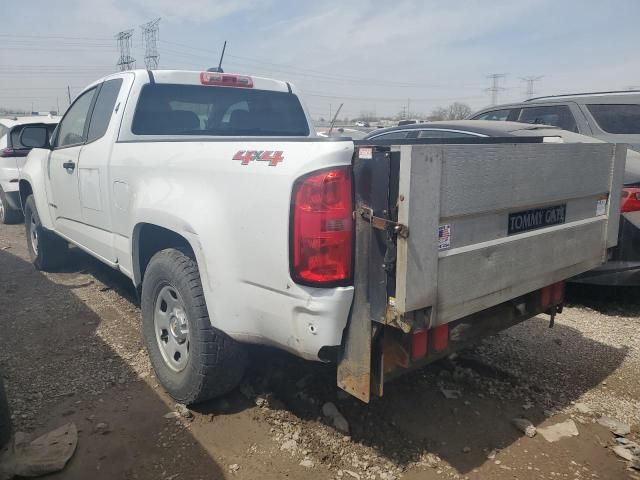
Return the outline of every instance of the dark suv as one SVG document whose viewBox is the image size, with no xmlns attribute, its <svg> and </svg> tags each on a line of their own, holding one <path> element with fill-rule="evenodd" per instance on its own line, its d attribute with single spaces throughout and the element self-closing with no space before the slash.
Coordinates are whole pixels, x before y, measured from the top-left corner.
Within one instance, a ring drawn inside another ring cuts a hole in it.
<svg viewBox="0 0 640 480">
<path fill-rule="evenodd" d="M 534 98 L 521 103 L 503 105 L 488 107 L 471 115 L 471 120 L 489 120 L 512 121 L 524 123 L 553 125 L 566 130 L 594 137 L 607 142 L 628 144 L 629 148 L 625 177 L 625 185 L 621 207 L 621 220 L 618 246 L 610 252 L 609 262 L 597 269 L 582 275 L 575 280 L 581 282 L 608 285 L 640 285 L 640 91 L 622 91 L 550 96 Z"/>
</svg>

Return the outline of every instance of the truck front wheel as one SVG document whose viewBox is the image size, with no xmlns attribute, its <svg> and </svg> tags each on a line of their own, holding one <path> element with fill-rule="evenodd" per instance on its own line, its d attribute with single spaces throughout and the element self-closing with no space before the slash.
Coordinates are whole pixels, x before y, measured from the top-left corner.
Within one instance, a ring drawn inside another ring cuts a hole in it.
<svg viewBox="0 0 640 480">
<path fill-rule="evenodd" d="M 37 269 L 45 271 L 59 267 L 65 262 L 68 251 L 68 243 L 54 233 L 44 228 L 41 223 L 35 204 L 34 195 L 30 195 L 27 199 L 24 206 L 25 222 L 25 227 L 29 252 L 31 260 Z"/>
<path fill-rule="evenodd" d="M 205 301 L 197 263 L 190 251 L 170 248 L 158 252 L 151 258 L 144 274 L 141 303 L 142 308 L 144 337 L 150 359 L 160 383 L 175 400 L 188 405 L 220 396 L 234 389 L 241 381 L 247 362 L 247 353 L 241 345 L 211 325 Z"/>
</svg>

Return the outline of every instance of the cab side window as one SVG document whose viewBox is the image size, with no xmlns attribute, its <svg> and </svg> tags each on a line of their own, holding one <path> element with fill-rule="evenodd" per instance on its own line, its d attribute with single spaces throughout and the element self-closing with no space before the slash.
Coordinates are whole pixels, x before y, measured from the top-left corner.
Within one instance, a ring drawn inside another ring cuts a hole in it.
<svg viewBox="0 0 640 480">
<path fill-rule="evenodd" d="M 80 96 L 69 109 L 59 126 L 56 145 L 57 148 L 65 147 L 84 143 L 86 127 L 87 125 L 88 115 L 96 90 L 94 87 Z"/>
<path fill-rule="evenodd" d="M 578 133 L 578 129 L 575 119 L 570 109 L 567 105 L 552 105 L 548 106 L 530 107 L 523 108 L 517 120 L 518 122 L 534 124 L 543 124 L 556 126 L 562 129 Z"/>
<path fill-rule="evenodd" d="M 106 132 L 113 113 L 117 99 L 123 80 L 121 79 L 113 79 L 104 82 L 101 87 L 97 97 L 91 118 L 88 133 L 87 141 L 91 142 L 102 137 Z"/>
</svg>

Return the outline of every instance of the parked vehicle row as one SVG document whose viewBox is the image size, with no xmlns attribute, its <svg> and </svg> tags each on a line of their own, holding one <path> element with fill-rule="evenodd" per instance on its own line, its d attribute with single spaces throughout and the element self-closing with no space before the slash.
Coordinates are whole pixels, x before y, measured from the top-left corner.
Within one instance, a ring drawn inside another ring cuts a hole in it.
<svg viewBox="0 0 640 480">
<path fill-rule="evenodd" d="M 621 217 L 618 246 L 610 252 L 607 263 L 573 280 L 578 282 L 604 285 L 640 285 L 640 91 L 619 91 L 542 97 L 534 98 L 522 103 L 493 106 L 475 113 L 470 118 L 477 120 L 502 120 L 536 124 L 554 125 L 568 131 L 576 132 L 608 142 L 627 144 L 632 151 L 628 154 L 621 209 Z"/>
</svg>

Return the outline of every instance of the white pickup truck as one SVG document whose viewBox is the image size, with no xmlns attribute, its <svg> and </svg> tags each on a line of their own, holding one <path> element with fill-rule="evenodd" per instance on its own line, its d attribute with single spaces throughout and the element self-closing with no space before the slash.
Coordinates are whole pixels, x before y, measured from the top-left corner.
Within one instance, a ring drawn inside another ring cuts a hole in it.
<svg viewBox="0 0 640 480">
<path fill-rule="evenodd" d="M 556 315 L 563 303 L 561 280 L 599 265 L 615 242 L 625 149 L 604 143 L 565 144 L 544 143 L 540 137 L 472 138 L 443 145 L 431 139 L 385 145 L 381 142 L 355 147 L 350 139 L 319 138 L 293 86 L 287 82 L 226 73 L 140 70 L 111 75 L 88 86 L 71 105 L 51 138 L 31 150 L 19 182 L 30 254 L 37 269 L 51 269 L 63 262 L 70 242 L 131 278 L 141 297 L 144 338 L 158 379 L 176 400 L 189 404 L 224 394 L 238 385 L 247 362 L 246 343 L 276 346 L 307 359 L 338 362 L 338 385 L 366 402 L 371 392 L 381 394 L 385 378 L 448 354 L 461 345 L 543 312 Z M 29 132 L 23 141 L 40 137 Z"/>
</svg>

